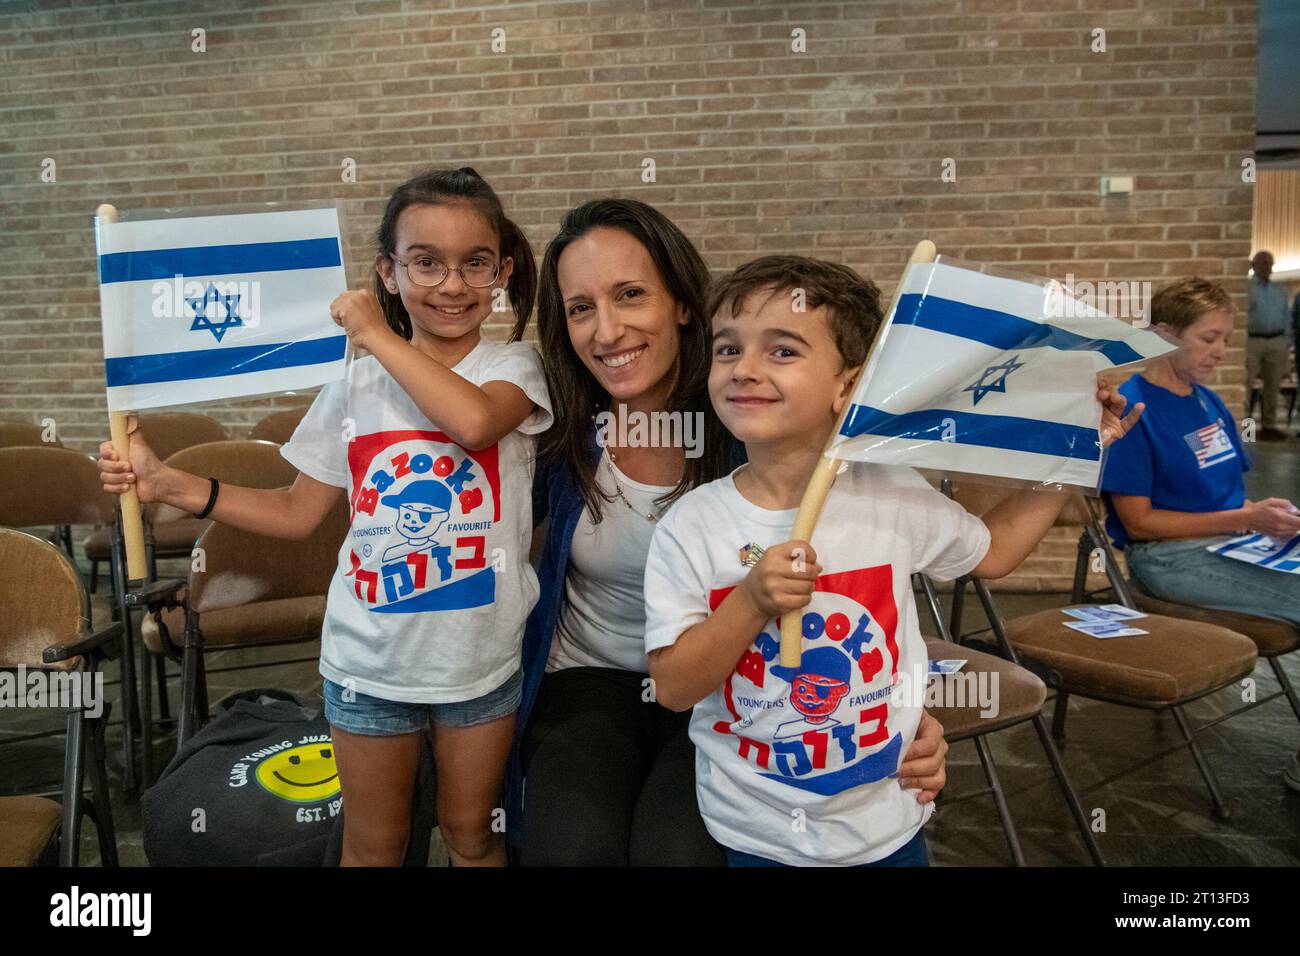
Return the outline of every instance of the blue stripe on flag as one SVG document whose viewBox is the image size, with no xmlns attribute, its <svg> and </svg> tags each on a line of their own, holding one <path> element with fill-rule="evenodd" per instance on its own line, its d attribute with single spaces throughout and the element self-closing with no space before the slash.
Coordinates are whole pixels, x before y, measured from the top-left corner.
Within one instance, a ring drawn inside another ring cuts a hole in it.
<svg viewBox="0 0 1300 956">
<path fill-rule="evenodd" d="M 1239 547 L 1245 548 L 1262 539 L 1263 535 L 1259 534 L 1255 534 L 1247 538 L 1239 540 L 1237 539 L 1231 539 L 1223 544 L 1213 549 L 1213 553 L 1224 554 Z"/>
<path fill-rule="evenodd" d="M 171 279 L 178 275 L 190 277 L 284 271 L 341 266 L 338 239 L 330 237 L 287 241 L 161 249 L 103 254 L 99 258 L 101 284 L 131 281 Z"/>
<path fill-rule="evenodd" d="M 913 325 L 934 331 L 977 341 L 1002 350 L 1010 350 L 1045 347 L 1061 350 L 1100 352 L 1116 366 L 1141 360 L 1143 356 L 1126 343 L 1118 340 L 1089 338 L 1046 323 L 1035 322 L 1009 314 L 927 294 L 908 293 L 901 296 L 894 320 L 896 324 Z"/>
<path fill-rule="evenodd" d="M 105 359 L 106 385 L 113 387 L 209 378 L 325 363 L 342 359 L 345 353 L 346 335 L 339 335 L 326 338 L 248 346 L 213 348 L 194 351 L 152 354 Z"/>
<path fill-rule="evenodd" d="M 1300 546 L 1300 534 L 1293 538 L 1275 554 L 1258 563 L 1262 567 L 1269 567 L 1274 565 L 1286 558 Z"/>
<path fill-rule="evenodd" d="M 948 444 L 990 447 L 1089 461 L 1100 460 L 1097 430 L 1071 425 L 1010 416 L 989 415 L 940 409 L 930 409 L 895 415 L 867 406 L 854 404 L 851 409 L 839 434 L 846 438 L 868 435 L 942 441 L 948 421 L 953 422 L 954 434 Z"/>
</svg>

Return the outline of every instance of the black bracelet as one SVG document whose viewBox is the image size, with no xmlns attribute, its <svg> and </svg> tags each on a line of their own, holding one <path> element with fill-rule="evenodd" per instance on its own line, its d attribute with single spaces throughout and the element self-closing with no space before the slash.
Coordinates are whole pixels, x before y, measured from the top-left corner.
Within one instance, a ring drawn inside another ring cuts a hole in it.
<svg viewBox="0 0 1300 956">
<path fill-rule="evenodd" d="M 219 489 L 219 481 L 214 477 L 210 477 L 211 487 L 210 496 L 205 507 L 200 513 L 196 515 L 196 518 L 201 519 L 207 518 L 214 507 L 217 500 Z"/>
</svg>

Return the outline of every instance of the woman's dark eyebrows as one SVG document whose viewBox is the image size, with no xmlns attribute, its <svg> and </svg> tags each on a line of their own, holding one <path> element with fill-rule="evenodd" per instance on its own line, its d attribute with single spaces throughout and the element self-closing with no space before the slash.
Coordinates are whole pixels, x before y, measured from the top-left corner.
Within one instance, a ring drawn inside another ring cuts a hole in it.
<svg viewBox="0 0 1300 956">
<path fill-rule="evenodd" d="M 608 289 L 618 289 L 624 286 L 635 284 L 642 284 L 644 280 L 637 278 L 620 280 L 611 284 Z M 566 305 L 572 302 L 582 300 L 586 300 L 590 301 L 591 296 L 581 293 L 566 298 L 563 300 Z"/>
</svg>

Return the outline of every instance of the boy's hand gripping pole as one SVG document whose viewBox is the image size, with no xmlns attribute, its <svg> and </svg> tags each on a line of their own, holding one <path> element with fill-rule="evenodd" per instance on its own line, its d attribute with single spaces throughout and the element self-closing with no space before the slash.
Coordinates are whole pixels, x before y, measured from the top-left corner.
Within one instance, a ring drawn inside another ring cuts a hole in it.
<svg viewBox="0 0 1300 956">
<path fill-rule="evenodd" d="M 794 540 L 810 541 L 826 499 L 840 466 L 840 461 L 832 455 L 830 448 L 843 425 L 852 404 L 850 400 L 845 406 L 828 441 L 827 448 L 812 475 L 802 498 L 790 538 Z M 802 613 L 788 612 L 780 618 L 780 663 L 782 667 L 798 668 L 801 661 L 801 628 Z M 915 247 L 907 264 L 934 262 L 937 247 L 929 240 L 921 240 Z M 901 277 L 885 316 L 886 322 L 890 321 L 897 306 L 903 284 Z M 863 374 L 883 337 L 883 324 L 858 374 Z M 855 391 L 861 383 L 855 381 Z"/>
</svg>

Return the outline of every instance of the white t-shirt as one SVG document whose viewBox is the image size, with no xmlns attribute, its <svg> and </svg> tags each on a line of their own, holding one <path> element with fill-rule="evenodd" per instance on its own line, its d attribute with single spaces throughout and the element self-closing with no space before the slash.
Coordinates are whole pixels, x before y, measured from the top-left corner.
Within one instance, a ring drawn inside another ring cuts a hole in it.
<svg viewBox="0 0 1300 956">
<path fill-rule="evenodd" d="M 632 508 L 616 495 L 611 469 L 617 469 L 604 452 L 596 467 L 597 487 L 614 500 L 603 503 L 600 523 L 594 524 L 585 505 L 572 538 L 564 601 L 553 641 L 547 671 L 577 666 L 610 667 L 642 673 L 648 672 L 644 641 L 645 621 L 644 582 L 646 559 L 655 525 L 643 516 L 657 514 L 663 506 L 656 499 L 671 492 L 675 486 L 658 486 L 635 482 L 618 470 L 617 481 Z"/>
<path fill-rule="evenodd" d="M 537 406 L 520 427 L 495 445 L 481 450 L 465 449 L 436 428 L 374 356 L 355 360 L 347 379 L 325 385 L 281 454 L 304 474 L 324 483 L 346 488 L 351 508 L 351 528 L 339 551 L 338 568 L 329 586 L 319 671 L 329 680 L 382 699 L 422 703 L 458 702 L 482 696 L 504 683 L 520 665 L 523 625 L 540 592 L 536 576 L 528 561 L 535 435 L 550 426 L 552 418 L 540 357 L 528 343 L 501 344 L 484 339 L 452 370 L 473 384 L 502 380 L 518 386 Z"/>
<path fill-rule="evenodd" d="M 911 585 L 912 572 L 922 571 L 942 581 L 959 577 L 977 565 L 989 547 L 989 534 L 983 523 L 934 490 L 913 470 L 855 463 L 837 477 L 811 541 L 822 568 L 811 604 L 802 611 L 802 661 L 798 670 L 779 667 L 779 627 L 769 620 L 722 687 L 694 706 L 689 733 L 697 748 L 697 797 L 708 830 L 723 846 L 793 865 L 855 865 L 880 860 L 906 845 L 928 818 L 934 804 L 921 807 L 895 776 L 919 725 L 928 666 Z M 646 570 L 646 652 L 672 645 L 684 631 L 706 618 L 747 574 L 740 551 L 750 543 L 766 548 L 789 540 L 796 510 L 771 511 L 751 503 L 736 489 L 734 474 L 688 492 L 660 522 L 653 539 Z"/>
</svg>

